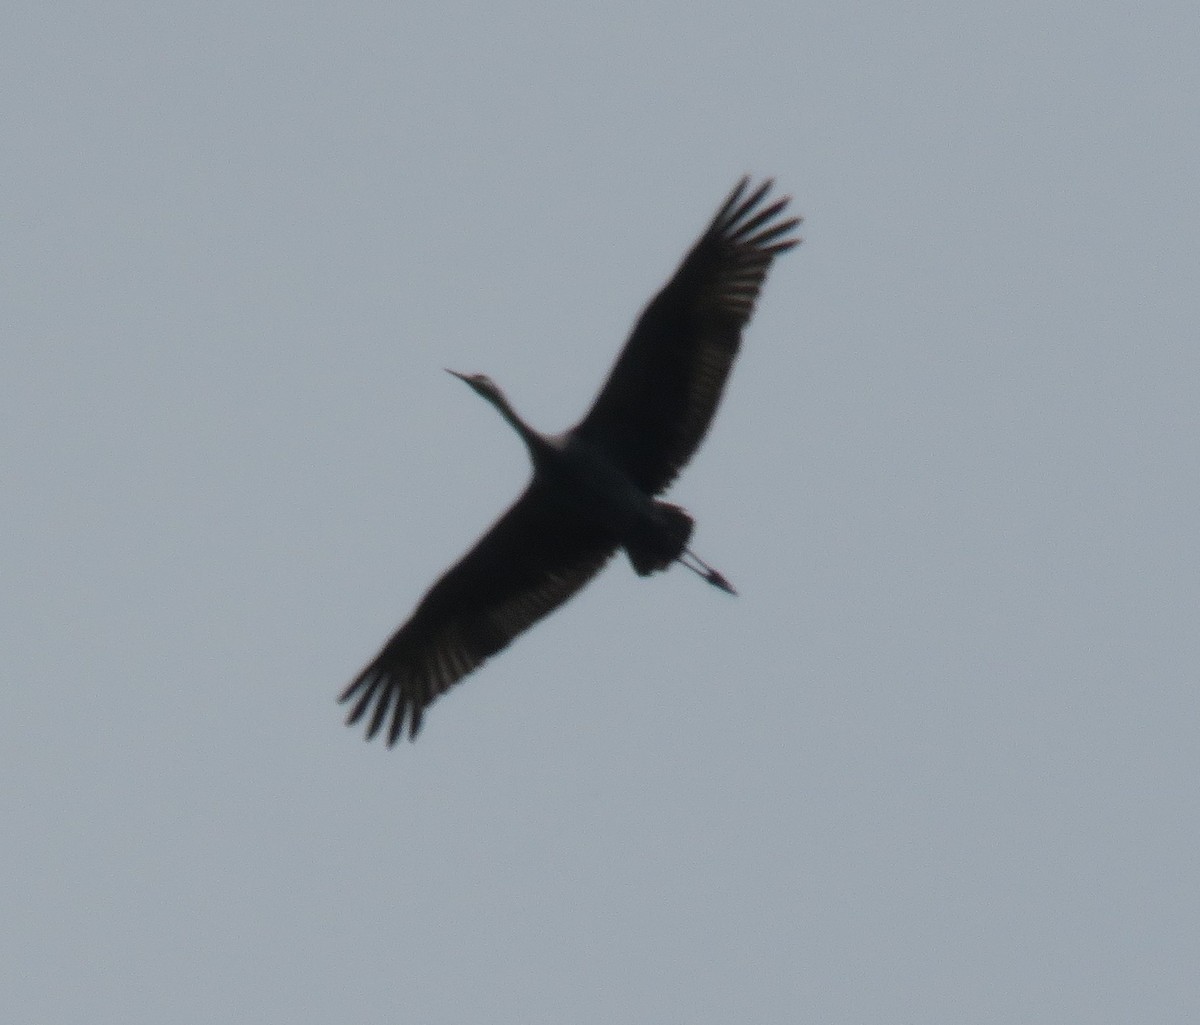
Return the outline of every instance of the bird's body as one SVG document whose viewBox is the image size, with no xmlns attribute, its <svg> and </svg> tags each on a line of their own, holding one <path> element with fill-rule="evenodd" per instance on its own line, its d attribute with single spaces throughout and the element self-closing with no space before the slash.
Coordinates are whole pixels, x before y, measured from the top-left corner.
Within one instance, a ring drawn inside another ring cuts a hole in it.
<svg viewBox="0 0 1200 1025">
<path fill-rule="evenodd" d="M 659 507 L 663 505 L 641 490 L 611 455 L 589 440 L 571 432 L 547 438 L 549 443 L 536 466 L 552 495 L 561 500 L 564 523 L 577 520 L 589 523 L 597 530 L 611 534 L 616 545 L 636 544 L 636 538 L 654 531 L 662 517 Z"/>
<path fill-rule="evenodd" d="M 688 550 L 694 520 L 682 509 L 655 497 L 668 487 L 706 434 L 770 260 L 799 241 L 788 235 L 799 219 L 779 219 L 788 199 L 757 209 L 772 184 L 768 180 L 747 197 L 748 179 L 742 179 L 670 281 L 645 310 L 590 411 L 572 430 L 547 436 L 526 425 L 488 376 L 455 374 L 494 406 L 527 444 L 534 472 L 526 491 L 469 552 L 430 589 L 413 614 L 341 695 L 340 701 L 354 701 L 347 722 L 353 724 L 370 710 L 368 739 L 388 721 L 388 745 L 396 742 L 407 721 L 410 738 L 419 731 L 424 710 L 435 698 L 586 584 L 618 549 L 624 549 L 638 575 L 647 575 L 679 561 L 718 587 L 734 593 L 727 580 Z"/>
</svg>

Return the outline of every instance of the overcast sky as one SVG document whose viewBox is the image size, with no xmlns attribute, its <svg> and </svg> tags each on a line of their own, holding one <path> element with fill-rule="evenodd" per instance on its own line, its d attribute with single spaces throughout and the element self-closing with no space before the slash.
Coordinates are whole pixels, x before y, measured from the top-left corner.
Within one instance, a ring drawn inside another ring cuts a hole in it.
<svg viewBox="0 0 1200 1025">
<path fill-rule="evenodd" d="M 1200 1021 L 1200 475 L 1197 471 L 1200 291 L 1200 7 L 1173 3 L 943 3 L 273 4 L 9 4 L 0 31 L 4 172 L 0 179 L 0 666 L 0 1002 L 9 1021 L 55 1025 L 384 1022 L 520 1025 L 643 1023 L 1177 1023 Z M 805 244 L 776 262 L 710 439 L 670 494 L 698 518 L 694 547 L 740 588 L 733 600 L 680 569 L 646 580 L 619 559 L 582 595 L 432 707 L 419 742 L 389 750 L 342 726 L 335 695 L 525 483 L 528 459 L 512 431 L 442 367 L 491 373 L 532 424 L 559 431 L 584 411 L 635 318 L 741 174 L 772 175 L 805 217 Z"/>
</svg>

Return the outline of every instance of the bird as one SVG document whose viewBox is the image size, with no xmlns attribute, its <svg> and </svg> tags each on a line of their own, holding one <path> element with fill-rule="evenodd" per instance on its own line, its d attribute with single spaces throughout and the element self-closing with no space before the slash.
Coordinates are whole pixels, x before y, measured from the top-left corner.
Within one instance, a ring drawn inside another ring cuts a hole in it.
<svg viewBox="0 0 1200 1025">
<path fill-rule="evenodd" d="M 719 589 L 736 594 L 728 580 L 689 549 L 695 521 L 683 508 L 656 498 L 671 485 L 707 434 L 772 259 L 800 242 L 793 232 L 802 218 L 784 216 L 791 197 L 766 200 L 774 184 L 769 178 L 752 189 L 747 175 L 738 182 L 667 283 L 645 307 L 590 409 L 572 429 L 552 436 L 530 428 L 489 376 L 447 370 L 493 406 L 524 442 L 532 463 L 532 477 L 523 493 L 462 558 L 428 590 L 410 617 L 341 693 L 338 701 L 351 704 L 345 722 L 352 726 L 369 713 L 364 733 L 369 741 L 386 725 L 387 746 L 393 747 L 407 726 L 409 739 L 416 739 L 429 704 L 585 586 L 621 548 L 637 574 L 645 577 L 679 562 Z"/>
</svg>

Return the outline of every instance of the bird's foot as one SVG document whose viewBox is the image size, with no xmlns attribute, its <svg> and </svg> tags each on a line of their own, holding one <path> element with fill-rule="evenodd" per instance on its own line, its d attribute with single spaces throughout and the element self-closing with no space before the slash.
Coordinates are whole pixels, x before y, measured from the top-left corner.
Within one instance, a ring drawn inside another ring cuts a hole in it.
<svg viewBox="0 0 1200 1025">
<path fill-rule="evenodd" d="M 702 559 L 689 549 L 685 549 L 681 556 L 677 559 L 680 563 L 700 576 L 709 583 L 730 594 L 736 596 L 737 592 L 730 582 L 718 571 L 709 565 Z M 693 562 L 686 561 L 689 557 Z"/>
</svg>

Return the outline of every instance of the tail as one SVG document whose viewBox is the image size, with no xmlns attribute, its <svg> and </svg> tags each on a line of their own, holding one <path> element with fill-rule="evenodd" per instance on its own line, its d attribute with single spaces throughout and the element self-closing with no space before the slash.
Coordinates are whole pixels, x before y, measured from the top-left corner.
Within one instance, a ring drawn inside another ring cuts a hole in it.
<svg viewBox="0 0 1200 1025">
<path fill-rule="evenodd" d="M 643 576 L 665 569 L 683 554 L 686 549 L 694 528 L 694 520 L 684 509 L 670 503 L 655 501 L 654 506 L 659 515 L 654 525 L 647 525 L 625 541 L 624 547 L 636 572 Z"/>
</svg>

